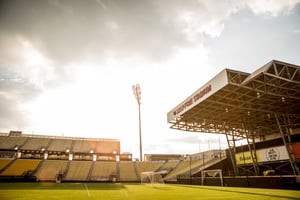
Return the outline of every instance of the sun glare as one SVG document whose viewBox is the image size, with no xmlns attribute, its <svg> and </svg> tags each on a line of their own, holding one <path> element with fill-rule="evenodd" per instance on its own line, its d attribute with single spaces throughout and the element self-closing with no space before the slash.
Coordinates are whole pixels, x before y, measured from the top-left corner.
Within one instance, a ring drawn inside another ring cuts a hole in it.
<svg viewBox="0 0 300 200">
<path fill-rule="evenodd" d="M 46 58 L 35 48 L 34 47 L 30 42 L 26 41 L 24 41 L 23 44 L 24 50 L 24 54 L 23 54 L 27 65 L 39 65 L 44 63 L 45 61 L 46 63 Z"/>
</svg>

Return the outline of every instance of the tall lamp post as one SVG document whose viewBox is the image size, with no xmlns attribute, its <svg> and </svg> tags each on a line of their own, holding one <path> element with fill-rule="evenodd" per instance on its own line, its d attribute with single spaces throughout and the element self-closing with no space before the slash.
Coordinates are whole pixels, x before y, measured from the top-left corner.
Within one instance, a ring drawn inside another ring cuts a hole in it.
<svg viewBox="0 0 300 200">
<path fill-rule="evenodd" d="M 139 121 L 139 135 L 140 151 L 140 161 L 142 161 L 142 141 L 141 126 L 141 112 L 140 108 L 141 100 L 141 90 L 139 84 L 137 84 L 132 86 L 133 92 L 137 101 L 138 105 Z"/>
</svg>

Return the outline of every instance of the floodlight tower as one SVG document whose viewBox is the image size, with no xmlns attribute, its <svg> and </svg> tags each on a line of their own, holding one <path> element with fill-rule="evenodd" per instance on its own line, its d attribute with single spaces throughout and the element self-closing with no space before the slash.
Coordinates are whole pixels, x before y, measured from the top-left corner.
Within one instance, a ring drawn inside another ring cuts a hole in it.
<svg viewBox="0 0 300 200">
<path fill-rule="evenodd" d="M 142 141 L 141 126 L 141 112 L 140 108 L 141 100 L 141 90 L 139 84 L 137 84 L 132 86 L 133 92 L 137 101 L 138 105 L 139 121 L 139 134 L 140 156 L 140 161 L 142 161 Z"/>
</svg>

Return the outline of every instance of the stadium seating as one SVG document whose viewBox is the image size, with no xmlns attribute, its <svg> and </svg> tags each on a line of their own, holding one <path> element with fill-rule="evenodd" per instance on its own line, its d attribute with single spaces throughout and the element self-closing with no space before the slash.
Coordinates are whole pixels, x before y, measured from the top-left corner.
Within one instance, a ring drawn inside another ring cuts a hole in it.
<svg viewBox="0 0 300 200">
<path fill-rule="evenodd" d="M 91 173 L 90 180 L 94 180 L 105 181 L 110 180 L 110 176 L 115 175 L 116 175 L 117 171 L 116 164 L 116 162 L 108 161 L 97 161 L 93 163 L 95 164 L 94 165 Z"/>
<path fill-rule="evenodd" d="M 40 150 L 42 148 L 46 148 L 48 145 L 50 141 L 50 138 L 28 138 L 25 143 L 21 148 L 21 149 L 28 150 Z"/>
<path fill-rule="evenodd" d="M 16 147 L 23 145 L 27 138 L 25 137 L 16 137 L 4 136 L 0 136 L 0 149 L 14 149 Z"/>
<path fill-rule="evenodd" d="M 13 160 L 11 159 L 0 159 L 0 173 L 2 170 L 3 169 Z"/>
<path fill-rule="evenodd" d="M 113 140 L 104 140 L 102 141 L 97 141 L 95 145 L 95 149 L 94 149 L 96 153 L 100 153 L 109 154 L 114 153 L 112 154 L 119 153 L 120 145 L 119 141 Z"/>
<path fill-rule="evenodd" d="M 119 163 L 119 171 L 120 175 L 119 180 L 122 181 L 138 181 L 139 179 L 136 173 L 135 167 L 134 164 L 136 163 L 129 161 L 122 161 L 120 162 Z"/>
<path fill-rule="evenodd" d="M 41 160 L 22 159 L 18 159 L 17 161 L 16 159 L 14 163 L 13 163 L 6 169 L 0 174 L 2 176 L 21 176 L 26 172 L 30 171 L 34 171 L 38 166 L 41 161 Z"/>
<path fill-rule="evenodd" d="M 64 173 L 66 169 L 68 161 L 64 160 L 45 160 L 37 171 L 35 175 L 39 181 L 55 181 L 56 179 L 57 174 L 62 173 Z"/>
<path fill-rule="evenodd" d="M 192 175 L 219 162 L 220 162 L 220 158 L 210 157 L 203 160 L 186 160 L 182 161 L 169 173 L 163 178 L 166 180 L 170 180 L 172 181 L 177 180 L 177 176 L 180 175 L 182 175 L 188 177 L 191 175 Z M 222 158 L 225 159 L 225 158 L 226 157 Z"/>
<path fill-rule="evenodd" d="M 160 161 L 139 161 L 135 162 L 130 160 L 126 161 L 121 159 L 116 162 L 116 155 L 122 156 L 118 140 L 114 140 L 79 138 L 72 138 L 64 137 L 18 134 L 19 135 L 0 134 L 0 179 L 5 180 L 18 178 L 18 180 L 30 178 L 30 180 L 45 181 L 58 181 L 58 176 L 60 181 L 112 181 L 117 180 L 123 182 L 139 182 L 141 172 L 161 172 L 163 176 L 170 180 L 176 179 L 177 176 L 187 173 L 191 167 L 193 172 L 203 164 L 203 160 L 193 161 L 186 160 L 184 161 L 164 159 Z M 133 159 L 126 154 L 126 158 Z"/>
<path fill-rule="evenodd" d="M 75 140 L 74 143 L 72 151 L 75 152 L 89 152 L 90 150 L 94 150 L 96 146 L 96 142 L 95 141 L 81 140 Z"/>
<path fill-rule="evenodd" d="M 139 173 L 145 172 L 149 172 L 156 171 L 165 163 L 163 162 L 136 162 L 136 165 L 138 169 Z"/>
<path fill-rule="evenodd" d="M 161 166 L 160 171 L 167 171 L 167 172 L 172 170 L 178 165 L 179 161 L 175 160 L 177 161 L 169 161 L 165 162 L 163 166 Z"/>
<path fill-rule="evenodd" d="M 70 164 L 66 174 L 64 178 L 64 180 L 75 181 L 86 181 L 88 178 L 89 172 L 91 168 L 92 162 L 93 161 L 70 161 Z"/>
<path fill-rule="evenodd" d="M 189 161 L 180 161 L 182 162 L 178 163 L 177 167 L 173 170 L 167 175 L 166 175 L 165 179 L 168 180 L 173 179 L 175 180 L 177 175 L 184 172 L 188 169 L 189 169 Z"/>
<path fill-rule="evenodd" d="M 70 150 L 72 146 L 72 140 L 64 139 L 52 139 L 52 140 L 49 145 L 47 149 L 49 151 L 59 151 L 63 152 L 67 150 L 68 149 Z"/>
</svg>

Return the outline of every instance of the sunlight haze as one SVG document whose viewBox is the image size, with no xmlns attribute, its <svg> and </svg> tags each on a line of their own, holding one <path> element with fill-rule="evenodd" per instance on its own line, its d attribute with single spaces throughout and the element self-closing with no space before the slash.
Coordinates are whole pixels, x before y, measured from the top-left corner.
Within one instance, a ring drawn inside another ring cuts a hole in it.
<svg viewBox="0 0 300 200">
<path fill-rule="evenodd" d="M 172 130 L 167 122 L 167 113 L 225 68 L 229 68 L 250 73 L 274 59 L 298 65 L 300 64 L 300 0 L 231 0 L 225 1 L 211 0 L 176 0 L 172 1 L 140 0 L 61 0 L 0 0 L 0 131 L 20 130 L 24 133 L 66 136 L 120 139 L 122 152 L 130 152 L 139 157 L 138 106 L 132 90 L 132 85 L 141 84 L 141 106 L 143 153 L 172 153 L 179 154 L 194 153 L 219 147 L 219 139 L 223 149 L 227 147 L 225 136 L 200 133 L 194 133 Z"/>
</svg>

